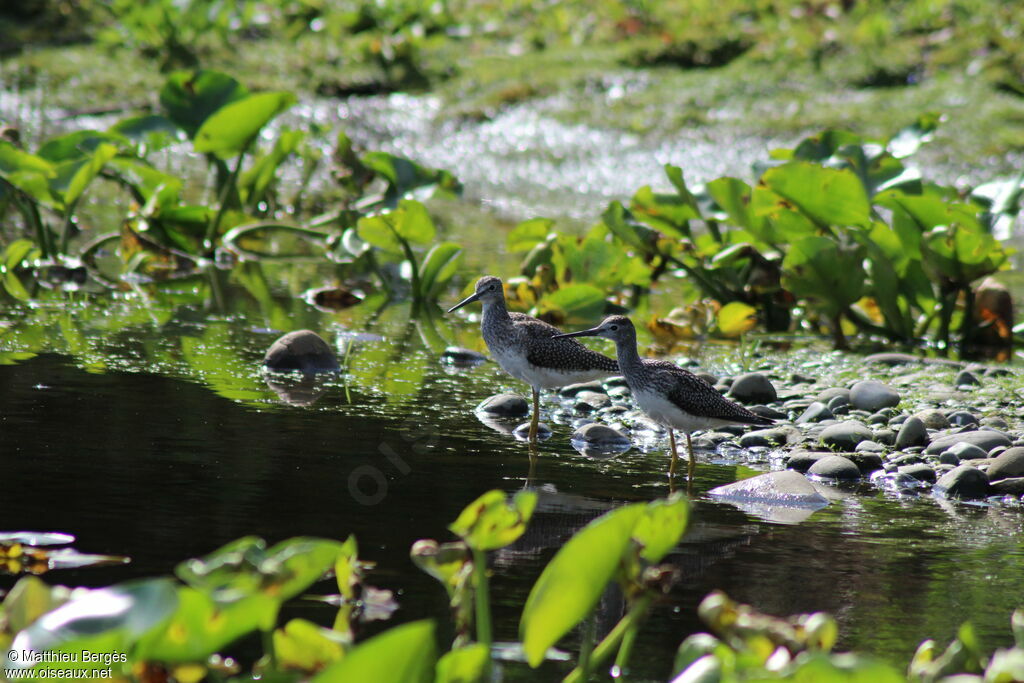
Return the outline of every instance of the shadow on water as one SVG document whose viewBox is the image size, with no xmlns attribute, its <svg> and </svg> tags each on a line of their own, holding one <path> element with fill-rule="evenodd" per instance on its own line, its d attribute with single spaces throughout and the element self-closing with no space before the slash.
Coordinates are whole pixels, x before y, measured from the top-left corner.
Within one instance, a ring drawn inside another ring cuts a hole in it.
<svg viewBox="0 0 1024 683">
<path fill-rule="evenodd" d="M 447 526 L 470 500 L 492 487 L 512 491 L 531 485 L 542 493 L 536 516 L 524 538 L 493 556 L 496 638 L 516 640 L 520 607 L 542 567 L 578 528 L 622 502 L 651 499 L 667 493 L 664 451 L 635 451 L 601 462 L 579 454 L 569 444 L 567 425 L 555 425 L 555 437 L 542 445 L 532 472 L 526 446 L 480 423 L 471 407 L 501 389 L 523 390 L 490 363 L 469 369 L 444 366 L 437 358 L 445 344 L 477 345 L 476 330 L 441 319 L 412 321 L 403 307 L 363 307 L 335 314 L 316 313 L 278 292 L 259 298 L 229 282 L 224 310 L 206 309 L 204 290 L 144 306 L 90 303 L 5 313 L 0 348 L 0 421 L 3 431 L 3 529 L 52 530 L 73 533 L 82 552 L 129 555 L 129 566 L 53 572 L 46 579 L 70 585 L 95 585 L 169 573 L 178 562 L 250 533 L 276 540 L 299 535 L 360 538 L 361 555 L 377 563 L 370 582 L 395 591 L 401 607 L 394 620 L 447 616 L 444 591 L 408 561 L 409 547 L 419 538 L 451 539 Z M 683 542 L 669 558 L 682 570 L 683 580 L 648 622 L 634 659 L 643 678 L 666 678 L 675 647 L 688 634 L 701 629 L 694 608 L 715 587 L 770 614 L 828 610 L 840 620 L 843 647 L 861 649 L 902 664 L 925 636 L 945 641 L 968 618 L 991 647 L 1008 641 L 1008 616 L 1023 591 L 1021 519 L 1015 510 L 960 506 L 943 508 L 930 499 L 898 500 L 879 495 L 842 497 L 794 527 L 768 523 L 702 497 L 707 490 L 751 473 L 745 466 L 708 463 L 699 467 L 693 523 Z M 288 321 L 318 329 L 344 352 L 343 373 L 314 387 L 269 386 L 257 368 L 263 351 Z M 622 600 L 609 593 L 596 615 L 599 630 L 620 616 Z M 332 611 L 302 603 L 293 609 L 327 624 Z M 14 578 L 1 577 L 0 588 L 9 588 Z"/>
</svg>

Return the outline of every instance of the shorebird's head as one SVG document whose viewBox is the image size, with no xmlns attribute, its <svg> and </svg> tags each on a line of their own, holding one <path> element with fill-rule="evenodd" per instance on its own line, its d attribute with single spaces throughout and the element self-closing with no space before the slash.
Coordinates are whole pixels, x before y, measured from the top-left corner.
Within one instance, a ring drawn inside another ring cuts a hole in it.
<svg viewBox="0 0 1024 683">
<path fill-rule="evenodd" d="M 587 336 L 601 337 L 613 340 L 617 343 L 622 342 L 627 343 L 631 341 L 635 344 L 635 327 L 628 317 L 618 315 L 607 317 L 598 327 L 571 333 L 556 335 L 552 338 L 582 337 Z"/>
<path fill-rule="evenodd" d="M 493 276 L 484 276 L 477 281 L 474 293 L 451 308 L 446 312 L 450 313 L 475 301 L 482 301 L 484 305 L 504 299 L 504 292 L 502 282 L 500 278 Z"/>
</svg>

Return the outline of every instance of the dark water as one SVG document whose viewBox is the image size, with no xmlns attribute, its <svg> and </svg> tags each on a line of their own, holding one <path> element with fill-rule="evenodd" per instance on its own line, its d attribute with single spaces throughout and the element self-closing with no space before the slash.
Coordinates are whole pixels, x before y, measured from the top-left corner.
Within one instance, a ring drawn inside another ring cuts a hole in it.
<svg viewBox="0 0 1024 683">
<path fill-rule="evenodd" d="M 432 617 L 447 623 L 444 589 L 410 564 L 407 551 L 418 538 L 451 539 L 446 527 L 469 501 L 492 487 L 512 492 L 528 486 L 541 491 L 540 507 L 525 538 L 494 556 L 497 638 L 515 641 L 520 607 L 544 564 L 574 531 L 602 512 L 627 501 L 649 500 L 667 493 L 664 452 L 633 452 L 604 463 L 579 455 L 568 445 L 569 426 L 559 424 L 531 474 L 525 447 L 478 421 L 471 407 L 500 388 L 523 390 L 491 364 L 468 370 L 449 369 L 436 359 L 444 343 L 474 344 L 472 327 L 449 328 L 444 320 L 412 322 L 408 307 L 361 308 L 337 314 L 319 313 L 291 296 L 259 297 L 229 281 L 215 304 L 206 286 L 149 305 L 82 298 L 5 314 L 0 346 L 0 458 L 3 486 L 0 529 L 61 531 L 74 534 L 82 552 L 129 555 L 127 566 L 52 572 L 49 582 L 91 586 L 170 573 L 178 562 L 250 533 L 275 541 L 294 536 L 359 537 L 361 556 L 378 563 L 368 582 L 397 592 L 401 607 L 393 621 Z M 903 666 L 922 638 L 949 641 L 962 621 L 972 619 L 987 647 L 1009 643 L 1009 615 L 1024 593 L 1022 511 L 888 499 L 878 494 L 837 494 L 837 500 L 796 527 L 768 523 L 702 497 L 706 490 L 751 474 L 745 466 L 704 464 L 698 468 L 693 525 L 670 559 L 681 568 L 684 578 L 646 624 L 634 660 L 644 678 L 667 678 L 674 650 L 686 635 L 701 629 L 694 608 L 715 587 L 772 615 L 825 610 L 837 615 L 842 633 L 840 647 L 867 651 Z M 347 375 L 331 383 L 312 405 L 290 405 L 257 373 L 262 351 L 288 323 L 320 329 L 327 338 L 353 339 Z M 329 624 L 334 615 L 329 608 L 301 603 L 287 611 Z M 622 610 L 611 595 L 602 604 L 598 624 L 610 627 Z M 0 588 L 9 588 L 15 578 L 0 576 Z M 551 664 L 542 679 L 561 672 Z"/>
</svg>

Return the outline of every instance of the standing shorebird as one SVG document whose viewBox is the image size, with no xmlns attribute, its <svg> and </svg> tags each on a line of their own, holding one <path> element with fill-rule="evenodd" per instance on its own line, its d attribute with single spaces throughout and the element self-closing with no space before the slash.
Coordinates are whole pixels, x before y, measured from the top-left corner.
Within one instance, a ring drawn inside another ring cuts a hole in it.
<svg viewBox="0 0 1024 683">
<path fill-rule="evenodd" d="M 573 333 L 559 335 L 559 338 L 595 336 L 611 339 L 616 345 L 618 364 L 637 403 L 651 418 L 669 429 L 671 454 L 670 477 L 674 477 L 678 459 L 674 430 L 678 429 L 686 435 L 688 454 L 688 482 L 693 480 L 695 465 L 691 436 L 693 431 L 738 423 L 742 424 L 765 425 L 772 424 L 773 420 L 758 415 L 726 399 L 712 386 L 692 373 L 670 362 L 650 359 L 641 359 L 637 351 L 636 332 L 633 323 L 625 316 L 612 316 L 605 319 L 598 327 Z"/>
<path fill-rule="evenodd" d="M 532 389 L 533 411 L 529 432 L 530 443 L 536 443 L 539 420 L 539 390 L 557 388 L 571 384 L 590 381 L 619 373 L 619 367 L 616 361 L 589 349 L 574 340 L 560 338 L 560 329 L 525 314 L 507 311 L 502 281 L 495 276 L 484 276 L 478 280 L 474 293 L 448 310 L 448 314 L 479 299 L 484 307 L 480 330 L 490 352 L 498 363 L 507 373 L 529 384 Z"/>
</svg>

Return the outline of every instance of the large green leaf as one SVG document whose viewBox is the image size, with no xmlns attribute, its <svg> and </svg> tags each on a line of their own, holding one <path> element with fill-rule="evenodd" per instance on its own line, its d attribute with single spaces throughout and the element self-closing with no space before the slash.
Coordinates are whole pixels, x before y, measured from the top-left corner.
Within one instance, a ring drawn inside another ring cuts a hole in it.
<svg viewBox="0 0 1024 683">
<path fill-rule="evenodd" d="M 862 183 L 854 173 L 848 170 L 833 169 L 806 162 L 792 162 L 767 170 L 761 179 L 769 188 L 790 202 L 818 224 L 825 226 L 849 226 L 866 225 L 870 220 L 870 205 Z"/>
<path fill-rule="evenodd" d="M 91 156 L 80 161 L 70 162 L 71 167 L 75 169 L 67 185 L 63 190 L 63 198 L 65 205 L 70 207 L 76 203 L 90 183 L 96 178 L 106 165 L 117 153 L 117 148 L 111 144 L 104 143 L 95 148 Z M 63 178 L 65 164 L 62 164 L 58 172 L 58 179 Z"/>
<path fill-rule="evenodd" d="M 371 681 L 375 683 L 427 683 L 433 680 L 436 652 L 434 636 L 434 625 L 432 621 L 422 620 L 395 627 L 360 644 L 341 659 L 313 678 L 311 683 L 351 683 L 355 681 Z"/>
<path fill-rule="evenodd" d="M 124 136 L 116 133 L 105 133 L 89 130 L 83 130 L 49 139 L 40 149 L 38 153 L 40 157 L 56 164 L 93 157 L 96 150 L 103 144 L 113 145 L 115 149 L 119 146 L 126 145 L 128 141 Z"/>
<path fill-rule="evenodd" d="M 276 176 L 281 163 L 296 151 L 299 145 L 305 137 L 305 133 L 301 131 L 285 130 L 280 133 L 275 141 L 273 148 L 266 154 L 257 159 L 249 169 L 240 175 L 239 186 L 244 201 L 251 208 L 264 199 Z"/>
<path fill-rule="evenodd" d="M 840 149 L 853 145 L 859 146 L 864 142 L 862 137 L 849 131 L 833 129 L 828 129 L 802 140 L 793 151 L 793 159 L 817 162 L 825 162 L 835 155 Z"/>
<path fill-rule="evenodd" d="M 200 127 L 208 117 L 226 105 L 247 95 L 249 90 L 233 78 L 223 73 L 207 70 L 176 72 L 170 75 L 160 93 L 160 101 L 170 119 L 184 130 L 189 138 L 193 138 Z"/>
<path fill-rule="evenodd" d="M 526 601 L 520 623 L 520 634 L 526 655 L 531 666 L 536 667 L 544 660 L 547 650 L 590 613 L 608 584 L 615 575 L 624 554 L 632 543 L 632 535 L 639 519 L 645 514 L 646 505 L 632 504 L 602 515 L 573 536 L 556 554 L 535 583 Z"/>
<path fill-rule="evenodd" d="M 139 641 L 134 655 L 140 660 L 172 663 L 200 662 L 246 634 L 271 628 L 276 618 L 280 602 L 264 594 L 250 594 L 229 602 L 217 602 L 207 592 L 181 585 L 177 590 L 177 609 L 163 626 L 146 634 Z"/>
<path fill-rule="evenodd" d="M 38 577 L 29 575 L 21 578 L 4 598 L 0 612 L 7 632 L 16 633 L 30 626 L 42 615 L 55 609 L 68 600 L 70 589 L 59 587 L 51 587 Z"/>
<path fill-rule="evenodd" d="M 496 550 L 511 544 L 524 533 L 534 510 L 537 497 L 533 491 L 518 491 L 509 502 L 504 493 L 498 489 L 487 492 L 464 508 L 458 517 L 448 528 L 464 540 L 471 548 L 481 551 Z"/>
<path fill-rule="evenodd" d="M 158 114 L 148 114 L 126 118 L 113 125 L 108 131 L 117 133 L 138 144 L 144 144 L 151 150 L 164 148 L 173 142 L 181 133 L 179 127 L 168 117 Z"/>
<path fill-rule="evenodd" d="M 689 220 L 699 218 L 699 213 L 692 201 L 692 197 L 683 197 L 677 194 L 655 193 L 649 185 L 639 189 L 634 195 L 630 204 L 632 214 L 652 227 L 665 233 L 680 237 L 687 236 L 688 228 L 687 224 Z"/>
<path fill-rule="evenodd" d="M 727 215 L 732 224 L 755 233 L 759 232 L 763 223 L 763 216 L 757 214 L 751 205 L 752 197 L 752 190 L 746 183 L 739 179 L 727 177 L 721 177 L 706 184 L 706 190 L 715 202 Z"/>
<path fill-rule="evenodd" d="M 545 241 L 554 224 L 553 220 L 545 218 L 536 218 L 519 223 L 509 234 L 506 239 L 506 249 L 512 253 L 528 251 L 537 245 Z"/>
<path fill-rule="evenodd" d="M 889 140 L 887 147 L 890 153 L 897 158 L 903 158 L 916 152 L 923 143 L 931 139 L 941 120 L 941 116 L 933 111 L 920 115 L 915 122 L 901 130 Z"/>
<path fill-rule="evenodd" d="M 447 653 L 437 662 L 435 679 L 435 683 L 475 683 L 483 679 L 488 663 L 490 654 L 487 645 L 478 643 L 453 650 Z"/>
<path fill-rule="evenodd" d="M 641 254 L 649 254 L 655 250 L 658 239 L 658 233 L 646 225 L 635 222 L 620 201 L 613 201 L 602 215 L 602 222 L 616 238 L 637 251 Z"/>
<path fill-rule="evenodd" d="M 1006 263 L 1008 255 L 997 240 L 978 226 L 954 224 L 947 226 L 940 226 L 926 233 L 921 240 L 922 260 L 926 270 L 934 278 L 939 277 L 961 286 L 965 286 L 982 277 L 997 271 Z"/>
<path fill-rule="evenodd" d="M 274 650 L 278 665 L 284 669 L 311 672 L 319 671 L 341 659 L 344 653 L 344 643 L 341 634 L 303 619 L 291 619 L 283 629 L 278 629 L 273 633 Z"/>
<path fill-rule="evenodd" d="M 538 304 L 541 313 L 556 313 L 564 323 L 588 323 L 600 318 L 604 313 L 606 305 L 605 292 L 593 285 L 585 284 L 572 284 L 560 288 L 554 292 L 545 295 Z"/>
<path fill-rule="evenodd" d="M 434 246 L 427 254 L 419 271 L 420 283 L 420 298 L 424 300 L 432 300 L 436 298 L 442 288 L 451 278 L 457 270 L 463 249 L 461 245 L 451 242 L 444 242 Z"/>
<path fill-rule="evenodd" d="M 446 171 L 429 168 L 415 163 L 408 159 L 383 152 L 369 152 L 360 159 L 362 164 L 376 173 L 389 183 L 384 202 L 385 206 L 394 207 L 400 199 L 418 190 L 416 196 L 427 196 L 435 194 L 439 191 L 452 195 L 458 194 L 461 190 L 461 186 L 454 176 Z"/>
<path fill-rule="evenodd" d="M 864 249 L 859 245 L 842 245 L 830 238 L 818 236 L 808 236 L 801 239 L 792 244 L 783 262 L 782 285 L 798 297 L 817 302 L 833 317 L 862 296 L 866 275 L 863 267 Z"/>
<path fill-rule="evenodd" d="M 666 499 L 658 499 L 648 504 L 633 531 L 633 539 L 639 543 L 642 549 L 639 555 L 646 561 L 653 564 L 660 562 L 669 551 L 678 543 L 686 529 L 689 517 L 689 503 L 682 495 L 677 493 Z"/>
<path fill-rule="evenodd" d="M 279 114 L 297 103 L 297 99 L 291 92 L 268 92 L 250 95 L 226 104 L 207 118 L 195 134 L 194 145 L 197 152 L 212 153 L 224 159 L 235 157 L 246 150 L 251 142 L 263 127 Z"/>
</svg>

